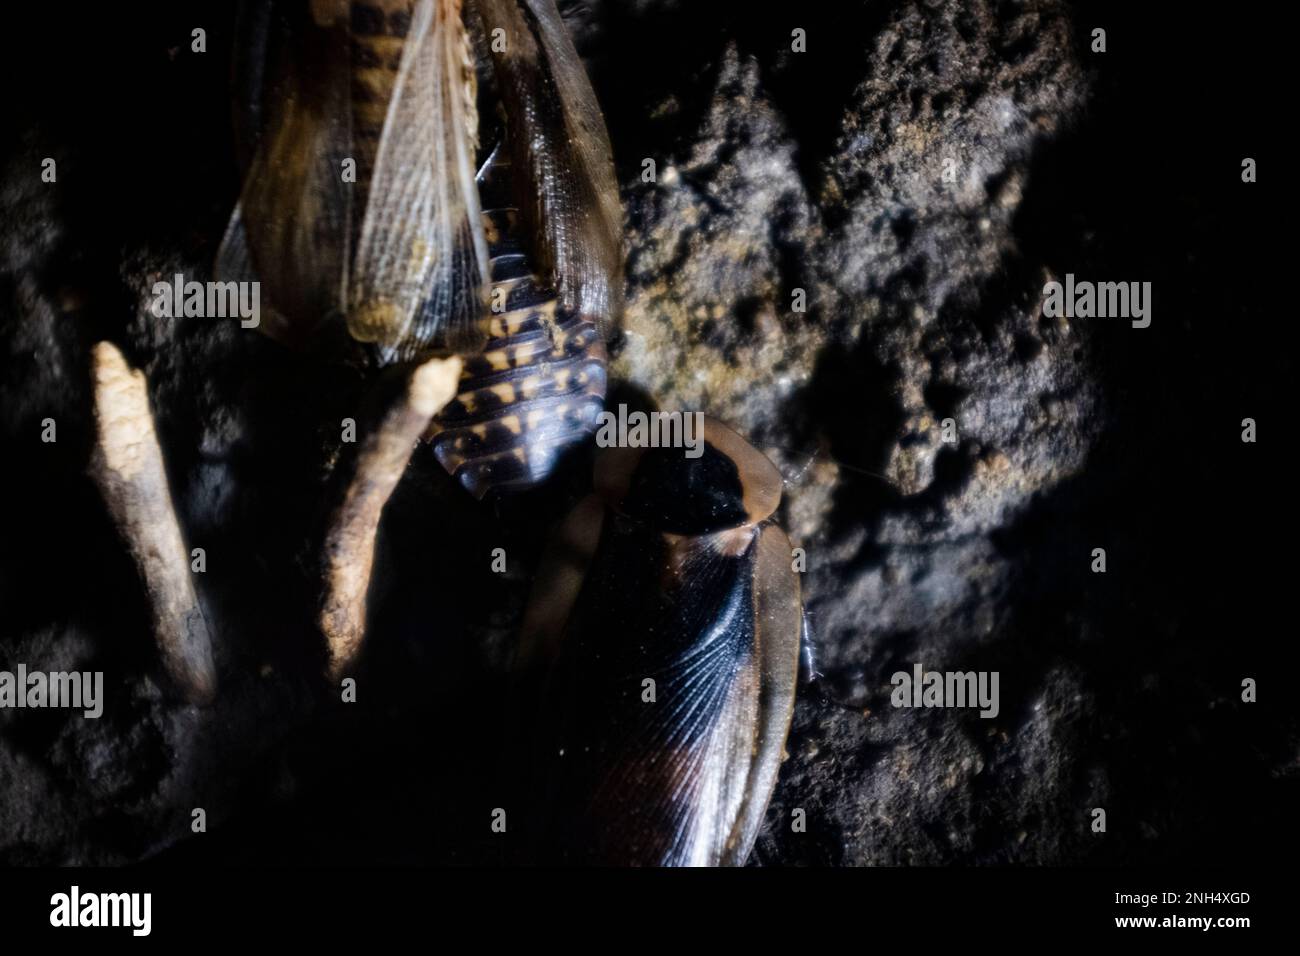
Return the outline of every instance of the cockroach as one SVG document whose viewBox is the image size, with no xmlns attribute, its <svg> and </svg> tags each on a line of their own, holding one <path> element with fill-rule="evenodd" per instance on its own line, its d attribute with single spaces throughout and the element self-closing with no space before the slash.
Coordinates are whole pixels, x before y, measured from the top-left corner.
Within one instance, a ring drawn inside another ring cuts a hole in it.
<svg viewBox="0 0 1300 956">
<path fill-rule="evenodd" d="M 563 454 L 593 431 L 607 385 L 605 336 L 622 307 L 621 213 L 608 136 L 593 90 L 552 0 L 476 0 L 484 45 L 492 51 L 494 79 L 504 117 L 504 138 L 476 174 L 479 129 L 475 52 L 458 0 L 263 0 L 247 12 L 240 76 L 240 142 L 249 164 L 240 198 L 219 250 L 216 271 L 221 278 L 262 281 L 263 331 L 293 346 L 359 342 L 368 362 L 383 366 L 446 350 L 465 356 L 458 396 L 436 418 L 428 436 L 441 464 L 474 496 L 529 487 L 545 480 Z"/>
<path fill-rule="evenodd" d="M 670 447 L 604 449 L 597 460 L 594 491 L 561 525 L 533 589 L 523 627 L 518 667 L 541 680 L 544 724 L 538 748 L 540 801 L 546 809 L 537 823 L 540 859 L 552 862 L 631 865 L 741 865 L 755 842 L 774 788 L 793 711 L 804 622 L 799 584 L 788 539 L 773 518 L 784 485 L 776 466 L 735 432 L 706 417 L 703 454 L 695 460 Z"/>
</svg>

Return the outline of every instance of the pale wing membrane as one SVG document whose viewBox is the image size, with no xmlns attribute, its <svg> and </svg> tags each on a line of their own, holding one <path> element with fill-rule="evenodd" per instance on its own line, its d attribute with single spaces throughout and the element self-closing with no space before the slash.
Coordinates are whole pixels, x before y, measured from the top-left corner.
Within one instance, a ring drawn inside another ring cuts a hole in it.
<svg viewBox="0 0 1300 956">
<path fill-rule="evenodd" d="M 507 144 L 518 179 L 520 204 L 543 267 L 554 278 L 562 307 L 606 326 L 618 319 L 622 306 L 622 216 L 609 139 L 592 87 L 553 0 L 478 0 L 484 34 L 491 39 L 496 29 L 504 31 L 504 50 L 499 42 L 493 45 L 497 82 L 507 117 Z"/>
<path fill-rule="evenodd" d="M 476 117 L 470 51 L 456 2 L 421 0 L 414 12 L 379 145 L 351 275 L 348 328 L 355 339 L 376 343 L 381 363 L 409 359 L 432 347 L 466 348 L 476 342 L 476 321 L 486 309 L 488 262 L 475 182 Z"/>
<path fill-rule="evenodd" d="M 327 319 L 341 316 L 346 286 L 351 189 L 341 181 L 342 162 L 351 151 L 347 24 L 345 16 L 326 23 L 315 22 L 304 8 L 278 9 L 272 25 L 276 42 L 269 44 L 260 110 L 260 132 L 238 205 L 217 256 L 215 272 L 222 281 L 261 281 L 262 331 L 291 344 L 301 344 Z"/>
</svg>

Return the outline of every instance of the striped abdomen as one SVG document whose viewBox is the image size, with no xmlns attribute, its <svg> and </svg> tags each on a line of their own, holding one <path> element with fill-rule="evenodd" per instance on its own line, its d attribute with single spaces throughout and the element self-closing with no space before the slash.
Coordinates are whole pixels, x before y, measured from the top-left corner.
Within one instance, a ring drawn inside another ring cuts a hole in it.
<svg viewBox="0 0 1300 956">
<path fill-rule="evenodd" d="M 457 397 L 438 415 L 430 431 L 434 453 L 443 466 L 478 499 L 495 489 L 520 490 L 541 483 L 550 475 L 562 455 L 593 432 L 605 398 L 607 357 L 602 335 L 595 321 L 561 311 L 554 293 L 531 272 L 516 234 L 516 209 L 492 206 L 506 198 L 495 184 L 508 175 L 508 165 L 494 161 L 480 185 L 484 208 L 483 218 L 491 262 L 492 300 L 503 308 L 479 320 L 487 340 L 482 352 L 466 357 Z"/>
</svg>

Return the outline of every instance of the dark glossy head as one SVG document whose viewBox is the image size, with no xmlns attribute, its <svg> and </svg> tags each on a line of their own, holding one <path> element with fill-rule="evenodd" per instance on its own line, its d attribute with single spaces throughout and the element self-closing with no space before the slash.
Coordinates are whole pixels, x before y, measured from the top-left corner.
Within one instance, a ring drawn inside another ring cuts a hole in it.
<svg viewBox="0 0 1300 956">
<path fill-rule="evenodd" d="M 612 448 L 601 451 L 595 466 L 595 490 L 612 509 L 657 530 L 683 535 L 700 535 L 762 521 L 773 513 L 780 501 L 783 481 L 778 470 L 766 457 L 735 432 L 715 419 L 704 417 L 703 452 L 696 458 L 687 457 L 683 448 Z"/>
</svg>

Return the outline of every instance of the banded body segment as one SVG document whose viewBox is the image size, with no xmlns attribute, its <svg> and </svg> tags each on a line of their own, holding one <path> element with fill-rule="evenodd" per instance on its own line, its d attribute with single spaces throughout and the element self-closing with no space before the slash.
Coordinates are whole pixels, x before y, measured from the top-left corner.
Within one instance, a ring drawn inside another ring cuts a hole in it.
<svg viewBox="0 0 1300 956">
<path fill-rule="evenodd" d="M 494 301 L 504 306 L 500 312 L 489 312 L 478 321 L 487 343 L 481 353 L 467 357 L 457 396 L 436 419 L 430 434 L 436 458 L 467 489 L 480 499 L 495 489 L 519 490 L 539 483 L 551 473 L 560 457 L 594 431 L 606 389 L 606 350 L 596 322 L 561 309 L 556 297 L 531 270 L 516 228 L 517 210 L 498 205 L 483 213 L 484 232 L 488 239 Z M 508 199 L 509 160 L 495 155 L 480 175 L 481 197 L 485 207 Z"/>
</svg>

